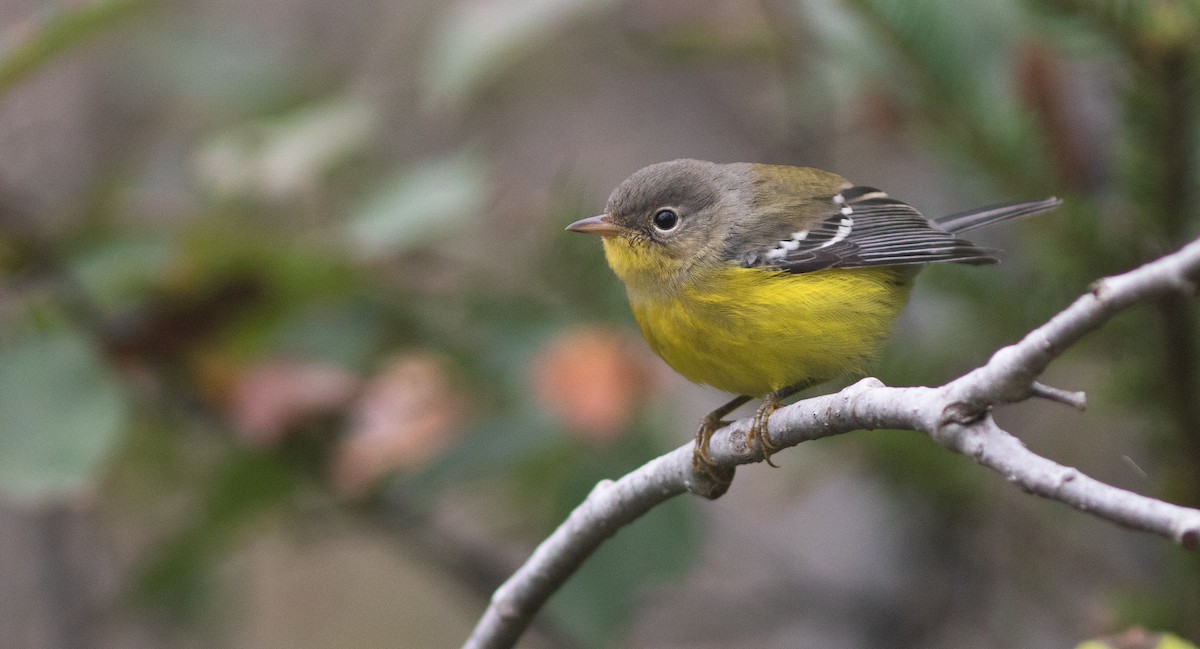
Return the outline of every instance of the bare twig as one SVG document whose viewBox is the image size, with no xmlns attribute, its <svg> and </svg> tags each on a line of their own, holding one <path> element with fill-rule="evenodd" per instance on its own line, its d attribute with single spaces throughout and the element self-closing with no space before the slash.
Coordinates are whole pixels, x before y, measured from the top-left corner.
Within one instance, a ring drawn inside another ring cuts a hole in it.
<svg viewBox="0 0 1200 649">
<path fill-rule="evenodd" d="M 865 379 L 837 393 L 807 399 L 777 411 L 769 420 L 770 441 L 778 448 L 861 429 L 892 428 L 924 431 L 944 446 L 998 472 L 1029 493 L 1052 499 L 1127 527 L 1159 534 L 1195 551 L 1200 544 L 1200 510 L 1178 506 L 1113 487 L 1031 452 L 1016 438 L 997 426 L 990 416 L 991 407 L 1038 396 L 1080 407 L 1082 395 L 1042 386 L 1035 381 L 1055 357 L 1124 308 L 1167 294 L 1194 294 L 1200 277 L 1200 243 L 1198 239 L 1179 251 L 1124 274 L 1098 281 L 1091 291 L 1017 343 L 997 351 L 987 364 L 941 387 L 890 388 L 875 379 Z M 493 596 L 491 603 L 464 647 L 470 649 L 511 647 L 543 603 L 605 539 L 661 502 L 687 491 L 710 497 L 724 490 L 709 477 L 692 473 L 690 443 L 653 460 L 616 481 L 602 481 Z M 711 457 L 724 468 L 762 460 L 761 454 L 746 443 L 750 420 L 739 420 L 715 433 L 710 446 Z"/>
<path fill-rule="evenodd" d="M 1080 391 L 1069 391 L 1055 388 L 1036 381 L 1031 384 L 1031 396 L 1032 396 L 1067 405 L 1080 411 L 1085 411 L 1087 405 L 1085 393 Z"/>
</svg>

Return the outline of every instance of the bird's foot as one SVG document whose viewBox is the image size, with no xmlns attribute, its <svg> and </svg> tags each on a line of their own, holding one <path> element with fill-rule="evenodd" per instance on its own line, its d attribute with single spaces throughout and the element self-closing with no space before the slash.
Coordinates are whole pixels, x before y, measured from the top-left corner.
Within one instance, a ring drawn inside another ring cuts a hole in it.
<svg viewBox="0 0 1200 649">
<path fill-rule="evenodd" d="M 771 459 L 771 455 L 779 449 L 770 440 L 768 432 L 768 421 L 772 413 L 780 407 L 782 399 L 773 393 L 767 395 L 753 417 L 751 428 L 747 435 L 747 444 L 752 450 L 756 443 L 765 462 L 772 467 L 779 468 Z"/>
<path fill-rule="evenodd" d="M 709 445 L 714 432 L 728 423 L 722 420 L 720 414 L 713 412 L 703 418 L 696 433 L 692 464 L 694 470 L 703 471 L 712 476 L 712 471 L 719 466 L 711 457 L 709 453 Z"/>
<path fill-rule="evenodd" d="M 692 460 L 693 473 L 700 479 L 693 485 L 689 486 L 689 491 L 710 499 L 716 499 L 727 491 L 732 481 L 735 471 L 734 467 L 721 465 L 710 457 L 709 446 L 713 433 L 729 423 L 722 420 L 723 413 L 719 410 L 704 417 L 697 431 Z"/>
</svg>

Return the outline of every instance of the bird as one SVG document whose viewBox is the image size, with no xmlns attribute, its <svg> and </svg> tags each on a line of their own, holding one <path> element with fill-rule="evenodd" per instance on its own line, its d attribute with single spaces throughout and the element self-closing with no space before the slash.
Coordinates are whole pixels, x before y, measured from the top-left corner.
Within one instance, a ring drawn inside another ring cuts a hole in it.
<svg viewBox="0 0 1200 649">
<path fill-rule="evenodd" d="M 880 189 L 852 184 L 840 175 L 814 168 L 753 163 L 717 163 L 687 158 L 647 165 L 615 187 L 602 214 L 572 222 L 566 230 L 600 236 L 608 265 L 625 287 L 632 313 L 649 347 L 682 377 L 738 396 L 703 417 L 694 437 L 693 467 L 714 474 L 709 442 L 725 416 L 754 398 L 762 398 L 746 440 L 770 464 L 775 447 L 767 436 L 767 420 L 786 398 L 802 390 L 843 376 L 863 373 L 878 354 L 908 298 L 917 270 L 934 263 L 990 264 L 998 261 L 997 250 L 979 246 L 959 236 L 970 230 L 1051 210 L 1062 202 L 1057 198 L 1001 204 L 960 212 L 933 221 Z"/>
</svg>

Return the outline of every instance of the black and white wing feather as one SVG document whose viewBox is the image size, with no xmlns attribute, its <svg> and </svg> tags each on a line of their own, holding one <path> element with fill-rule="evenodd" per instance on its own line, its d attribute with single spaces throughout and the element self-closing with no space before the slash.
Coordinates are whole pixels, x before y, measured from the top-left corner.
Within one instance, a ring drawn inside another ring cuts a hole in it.
<svg viewBox="0 0 1200 649">
<path fill-rule="evenodd" d="M 742 258 L 745 266 L 774 268 L 794 273 L 810 272 L 824 269 L 951 262 L 982 264 L 996 262 L 995 250 L 981 247 L 956 236 L 955 232 L 1045 211 L 1060 203 L 1057 199 L 999 205 L 956 214 L 936 222 L 925 217 L 912 207 L 875 188 L 859 186 L 846 189 L 830 198 L 829 215 L 816 225 L 792 232 L 790 237 L 754 251 Z"/>
</svg>

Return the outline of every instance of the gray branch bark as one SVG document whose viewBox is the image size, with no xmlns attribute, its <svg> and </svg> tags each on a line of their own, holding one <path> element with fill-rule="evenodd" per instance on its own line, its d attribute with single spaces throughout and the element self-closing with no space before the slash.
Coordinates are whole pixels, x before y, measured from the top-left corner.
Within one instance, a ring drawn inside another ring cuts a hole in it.
<svg viewBox="0 0 1200 649">
<path fill-rule="evenodd" d="M 1195 296 L 1200 278 L 1200 243 L 1199 239 L 1178 251 L 1124 274 L 1102 279 L 1070 306 L 1017 343 L 998 350 L 986 364 L 941 387 L 892 388 L 870 377 L 837 393 L 804 400 L 775 412 L 769 421 L 769 439 L 779 448 L 860 429 L 907 429 L 923 431 L 943 446 L 998 472 L 1024 490 L 1133 529 L 1156 533 L 1194 551 L 1200 544 L 1200 510 L 1182 507 L 1114 487 L 1032 452 L 992 420 L 991 408 L 1037 396 L 1076 407 L 1083 406 L 1083 395 L 1044 386 L 1036 381 L 1051 361 L 1089 332 L 1098 328 L 1118 312 L 1145 301 L 1176 292 Z M 720 496 L 726 486 L 691 469 L 692 445 L 686 444 L 615 481 L 601 481 L 591 493 L 496 592 L 464 649 L 493 649 L 513 646 L 542 605 L 601 543 L 626 525 L 665 500 L 688 491 L 708 497 Z M 714 460 L 731 473 L 737 465 L 763 460 L 760 453 L 747 447 L 748 419 L 732 423 L 715 434 L 709 450 Z"/>
</svg>

